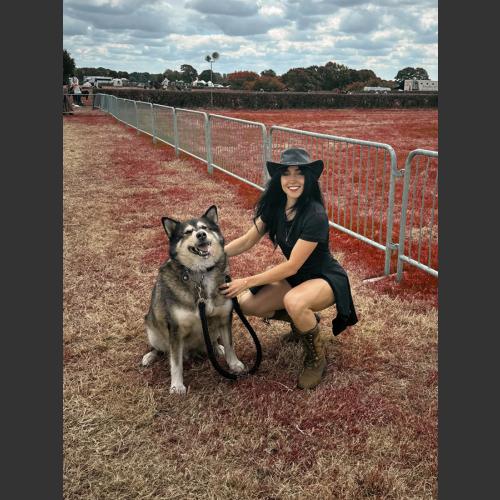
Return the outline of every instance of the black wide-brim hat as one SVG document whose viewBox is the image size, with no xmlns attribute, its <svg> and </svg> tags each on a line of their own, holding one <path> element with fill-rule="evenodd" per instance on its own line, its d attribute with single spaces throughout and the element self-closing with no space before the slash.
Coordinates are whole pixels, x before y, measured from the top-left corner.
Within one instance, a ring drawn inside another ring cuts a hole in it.
<svg viewBox="0 0 500 500">
<path fill-rule="evenodd" d="M 272 178 L 277 173 L 282 171 L 290 166 L 298 166 L 301 170 L 304 168 L 310 168 L 316 179 L 319 179 L 324 167 L 323 160 L 316 160 L 311 162 L 308 152 L 301 148 L 290 148 L 283 151 L 281 154 L 279 163 L 270 161 L 266 162 L 267 171 Z"/>
</svg>

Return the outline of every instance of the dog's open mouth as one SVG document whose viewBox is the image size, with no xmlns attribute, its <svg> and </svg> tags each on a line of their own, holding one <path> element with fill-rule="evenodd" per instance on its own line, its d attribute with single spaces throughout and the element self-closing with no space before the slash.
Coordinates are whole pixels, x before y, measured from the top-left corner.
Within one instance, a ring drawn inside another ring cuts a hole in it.
<svg viewBox="0 0 500 500">
<path fill-rule="evenodd" d="M 195 254 L 204 258 L 208 258 L 211 254 L 211 243 L 209 242 L 203 242 L 195 246 L 190 246 L 188 247 L 189 251 Z"/>
</svg>

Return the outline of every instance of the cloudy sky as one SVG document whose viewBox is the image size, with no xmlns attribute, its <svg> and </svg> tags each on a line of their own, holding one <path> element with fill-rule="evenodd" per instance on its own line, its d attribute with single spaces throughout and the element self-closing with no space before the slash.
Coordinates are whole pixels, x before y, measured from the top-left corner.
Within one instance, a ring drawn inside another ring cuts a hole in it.
<svg viewBox="0 0 500 500">
<path fill-rule="evenodd" d="M 238 70 L 262 71 L 271 68 L 279 75 L 291 68 L 325 64 L 332 61 L 357 69 L 371 69 L 383 79 L 393 79 L 398 71 L 407 66 L 425 68 L 431 79 L 438 79 L 438 0 L 132 0 L 63 0 L 63 47 L 69 51 L 78 67 L 104 67 L 115 70 L 159 73 L 167 69 L 179 70 L 181 64 L 190 64 L 200 72 L 211 67 L 203 58 L 214 51 L 220 52 L 220 58 L 213 66 L 214 72 L 229 73 Z"/>
</svg>

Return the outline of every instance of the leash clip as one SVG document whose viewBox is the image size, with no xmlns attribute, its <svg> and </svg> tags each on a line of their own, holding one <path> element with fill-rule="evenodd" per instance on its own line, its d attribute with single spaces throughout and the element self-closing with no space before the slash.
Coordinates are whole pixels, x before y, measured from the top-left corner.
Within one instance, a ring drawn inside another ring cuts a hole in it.
<svg viewBox="0 0 500 500">
<path fill-rule="evenodd" d="M 198 299 L 197 303 L 200 304 L 200 303 L 204 303 L 205 301 L 203 297 L 203 290 L 202 286 L 205 275 L 203 273 L 201 276 L 200 284 L 196 283 L 196 286 L 198 294 Z"/>
</svg>

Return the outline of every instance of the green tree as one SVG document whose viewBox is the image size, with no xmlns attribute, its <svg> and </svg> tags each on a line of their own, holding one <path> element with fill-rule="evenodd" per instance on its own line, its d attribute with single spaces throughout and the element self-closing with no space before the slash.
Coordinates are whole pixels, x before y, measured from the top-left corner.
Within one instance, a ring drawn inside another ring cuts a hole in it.
<svg viewBox="0 0 500 500">
<path fill-rule="evenodd" d="M 76 68 L 75 61 L 70 55 L 70 54 L 67 50 L 63 49 L 63 84 L 68 84 L 69 78 L 75 74 Z"/>
<path fill-rule="evenodd" d="M 375 79 L 377 78 L 376 74 L 371 70 L 365 69 L 358 70 L 352 69 L 350 71 L 350 81 L 351 83 L 358 82 L 367 82 L 368 80 Z"/>
<path fill-rule="evenodd" d="M 187 83 L 191 83 L 197 78 L 198 74 L 197 70 L 193 67 L 192 66 L 187 64 L 183 64 L 180 68 L 181 72 L 181 80 Z"/>
<path fill-rule="evenodd" d="M 139 83 L 143 83 L 145 84 L 151 79 L 151 75 L 149 73 L 139 72 L 132 72 L 129 74 L 129 78 L 131 82 Z"/>
<path fill-rule="evenodd" d="M 322 86 L 321 78 L 317 70 L 318 67 L 313 66 L 308 68 L 293 68 L 289 70 L 281 76 L 281 79 L 286 86 L 291 90 L 296 91 L 303 92 L 311 90 L 321 90 Z"/>
<path fill-rule="evenodd" d="M 395 76 L 395 80 L 398 84 L 400 89 L 404 89 L 404 81 L 410 79 L 425 80 L 429 80 L 428 72 L 424 69 L 419 67 L 415 68 L 411 67 L 406 67 L 398 71 L 397 75 Z"/>
<path fill-rule="evenodd" d="M 318 67 L 317 71 L 321 82 L 321 90 L 326 90 L 328 91 L 336 89 L 342 89 L 352 81 L 352 71 L 347 66 L 330 61 L 323 66 Z"/>
<path fill-rule="evenodd" d="M 176 70 L 166 69 L 163 73 L 163 77 L 168 79 L 171 82 L 177 81 L 181 80 L 182 76 L 181 72 Z"/>
<path fill-rule="evenodd" d="M 276 77 L 276 75 L 275 71 L 271 69 L 266 69 L 268 70 L 263 70 L 260 74 L 261 77 L 266 77 L 264 76 L 271 77 Z"/>
<path fill-rule="evenodd" d="M 198 76 L 199 81 L 200 80 L 209 81 L 209 80 L 213 82 L 214 83 L 218 83 L 222 80 L 222 76 L 220 73 L 216 72 L 212 72 L 211 70 L 207 69 L 208 70 L 203 70 Z M 213 80 L 210 79 L 213 78 Z"/>
</svg>

